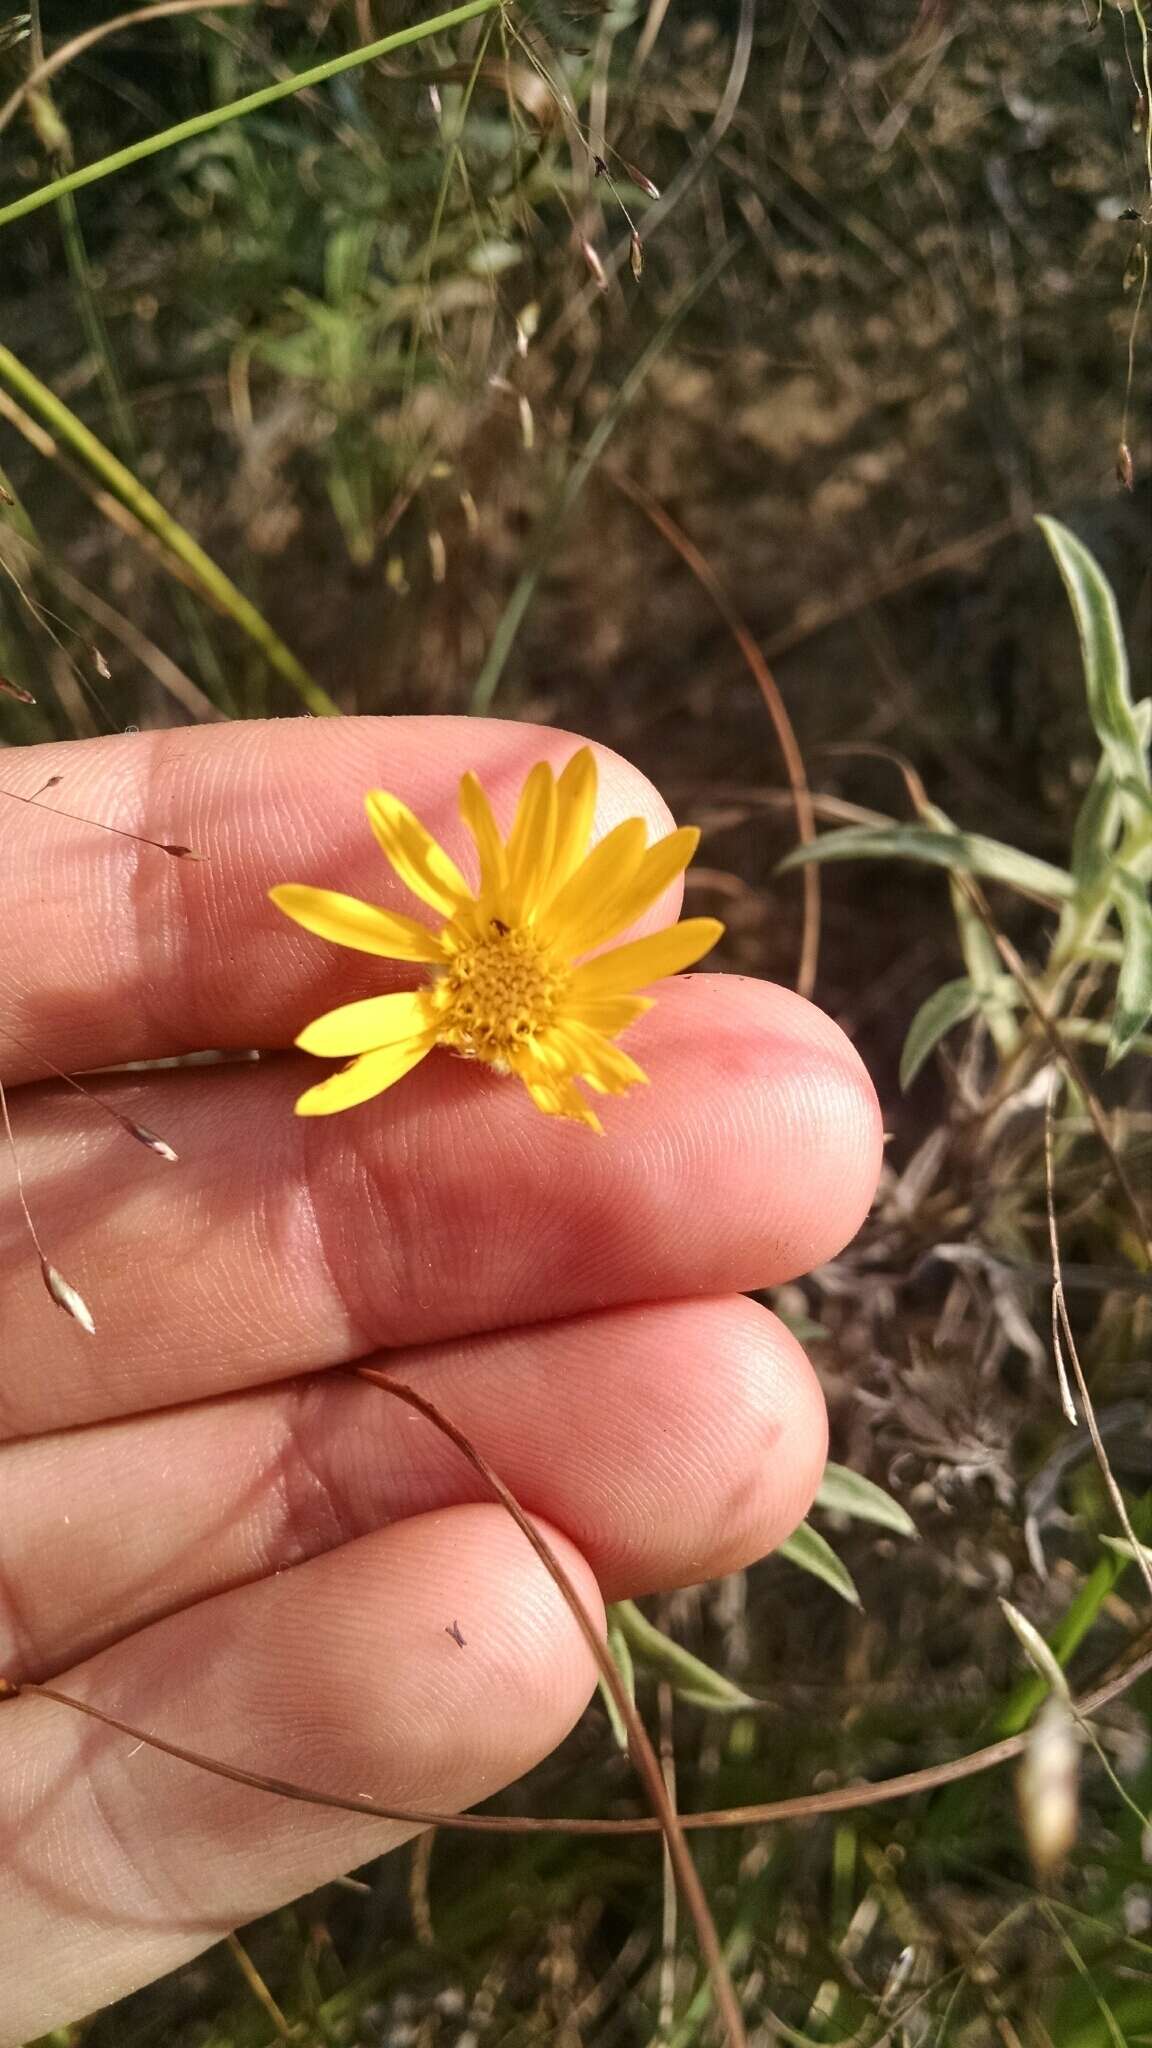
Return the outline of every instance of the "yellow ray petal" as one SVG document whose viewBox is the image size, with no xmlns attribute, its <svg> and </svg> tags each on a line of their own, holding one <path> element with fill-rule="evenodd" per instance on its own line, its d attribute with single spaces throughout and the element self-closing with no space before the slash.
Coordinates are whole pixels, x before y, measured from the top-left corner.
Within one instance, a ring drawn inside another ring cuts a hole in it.
<svg viewBox="0 0 1152 2048">
<path fill-rule="evenodd" d="M 480 863 L 481 893 L 495 895 L 507 879 L 507 863 L 504 846 L 486 793 L 474 774 L 469 771 L 462 777 L 459 794 L 460 814 L 476 845 Z"/>
<path fill-rule="evenodd" d="M 620 879 L 597 904 L 589 898 L 581 914 L 573 917 L 565 927 L 561 943 L 573 959 L 631 927 L 648 907 L 662 896 L 672 881 L 685 869 L 698 847 L 700 834 L 697 828 L 687 827 L 676 830 L 646 850 L 633 876 Z"/>
<path fill-rule="evenodd" d="M 430 1031 L 431 1025 L 424 992 L 401 992 L 356 1001 L 330 1011 L 308 1025 L 294 1043 L 303 1050 L 321 1057 L 346 1057 L 380 1050 Z"/>
<path fill-rule="evenodd" d="M 296 1114 L 302 1116 L 319 1116 L 339 1112 L 364 1102 L 387 1089 L 420 1062 L 432 1048 L 433 1041 L 427 1033 L 354 1059 L 346 1068 L 306 1091 L 298 1099 L 295 1106 Z"/>
<path fill-rule="evenodd" d="M 387 911 L 347 895 L 303 885 L 284 885 L 273 887 L 268 894 L 280 910 L 309 931 L 326 939 L 368 953 L 399 960 L 439 963 L 445 956 L 438 936 L 411 918 Z"/>
<path fill-rule="evenodd" d="M 598 777 L 595 755 L 590 747 L 582 747 L 568 762 L 557 780 L 557 832 L 552 867 L 552 885 L 557 892 L 574 872 L 586 855 L 596 806 Z"/>
<path fill-rule="evenodd" d="M 644 858 L 647 831 L 642 820 L 634 818 L 622 821 L 599 841 L 575 872 L 543 908 L 538 927 L 567 957 L 575 957 L 580 949 L 569 946 L 569 931 L 582 927 L 586 920 L 594 921 L 598 906 L 630 882 Z"/>
<path fill-rule="evenodd" d="M 625 993 L 675 973 L 697 961 L 715 945 L 725 928 L 718 920 L 702 917 L 686 920 L 665 931 L 630 942 L 584 964 L 574 972 L 571 987 L 571 1001 L 577 1004 L 587 997 Z"/>
<path fill-rule="evenodd" d="M 578 1121 L 598 1134 L 603 1134 L 603 1126 L 591 1106 L 585 1102 L 571 1081 L 557 1081 L 550 1077 L 538 1078 L 534 1073 L 524 1072 L 521 1077 L 535 1105 L 546 1114 Z"/>
<path fill-rule="evenodd" d="M 554 1064 L 571 1076 L 577 1076 L 601 1093 L 622 1094 L 636 1084 L 647 1084 L 648 1076 L 629 1055 L 594 1028 L 565 1019 L 548 1030 L 537 1043 L 537 1054 L 550 1069 Z"/>
<path fill-rule="evenodd" d="M 446 916 L 451 916 L 461 903 L 472 900 L 472 893 L 452 860 L 406 805 L 386 791 L 378 790 L 367 793 L 365 804 L 371 827 L 383 852 L 409 888 L 423 900 Z"/>
<path fill-rule="evenodd" d="M 515 921 L 531 918 L 549 881 L 556 834 L 557 803 L 555 783 L 550 764 L 541 761 L 532 768 L 523 786 L 507 847 L 510 916 Z"/>
<path fill-rule="evenodd" d="M 627 1028 L 654 1007 L 654 998 L 634 995 L 614 995 L 565 1000 L 563 1017 L 592 1027 L 610 1037 L 614 1037 Z"/>
</svg>

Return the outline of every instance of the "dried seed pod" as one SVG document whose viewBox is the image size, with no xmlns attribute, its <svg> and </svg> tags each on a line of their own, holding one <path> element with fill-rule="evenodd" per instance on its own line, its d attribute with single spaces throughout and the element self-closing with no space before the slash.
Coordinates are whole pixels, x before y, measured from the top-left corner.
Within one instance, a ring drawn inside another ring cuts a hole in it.
<svg viewBox="0 0 1152 2048">
<path fill-rule="evenodd" d="M 598 289 L 605 292 L 608 288 L 608 279 L 599 255 L 590 241 L 586 237 L 580 236 L 580 244 L 581 252 Z"/>
<path fill-rule="evenodd" d="M 1066 1700 L 1053 1695 L 1044 1704 L 1033 1723 L 1017 1778 L 1018 1808 L 1032 1864 L 1038 1880 L 1044 1882 L 1057 1878 L 1076 1840 L 1079 1808 L 1080 1746 L 1076 1722 Z"/>
<path fill-rule="evenodd" d="M 42 1254 L 40 1262 L 41 1272 L 45 1287 L 55 1303 L 90 1335 L 95 1335 L 95 1324 L 90 1310 L 81 1295 Z"/>
<path fill-rule="evenodd" d="M 657 186 L 646 174 L 624 159 L 620 159 L 623 168 L 630 180 L 642 190 L 653 200 L 658 200 L 661 195 L 660 190 Z"/>
<path fill-rule="evenodd" d="M 169 1143 L 147 1127 L 120 1113 L 113 1111 L 125 1131 L 138 1142 L 160 1157 L 171 1163 L 177 1162 L 179 1156 Z"/>
</svg>

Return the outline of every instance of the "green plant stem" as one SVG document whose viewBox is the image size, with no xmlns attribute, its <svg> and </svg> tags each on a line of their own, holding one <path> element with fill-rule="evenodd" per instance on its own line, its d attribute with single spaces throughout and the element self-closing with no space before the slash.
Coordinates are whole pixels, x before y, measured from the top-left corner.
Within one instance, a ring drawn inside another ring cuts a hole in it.
<svg viewBox="0 0 1152 2048">
<path fill-rule="evenodd" d="M 67 406 L 8 350 L 0 344 L 0 380 L 44 421 L 55 437 L 73 451 L 177 561 L 189 571 L 206 596 L 258 646 L 272 668 L 289 683 L 306 707 L 316 715 L 338 715 L 338 706 L 311 677 L 259 612 L 185 529 Z"/>
<path fill-rule="evenodd" d="M 465 5 L 393 33 L 364 46 L 272 84 L 221 107 L 210 109 L 54 180 L 0 210 L 0 228 L 41 208 L 64 195 L 99 181 L 148 158 L 260 109 L 388 54 L 450 30 L 504 4 L 504 0 L 468 0 Z"/>
</svg>

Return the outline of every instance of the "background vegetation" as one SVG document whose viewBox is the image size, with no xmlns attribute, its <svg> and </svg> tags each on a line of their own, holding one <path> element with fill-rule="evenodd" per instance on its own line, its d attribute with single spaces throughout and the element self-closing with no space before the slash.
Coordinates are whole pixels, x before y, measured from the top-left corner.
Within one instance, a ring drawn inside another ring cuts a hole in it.
<svg viewBox="0 0 1152 2048">
<path fill-rule="evenodd" d="M 1132 711 L 1092 567 L 1061 542 L 1089 642 L 1088 695 L 1073 614 L 1035 514 L 1054 514 L 1087 544 L 1113 589 L 1143 697 L 1150 631 L 1146 288 L 1152 220 L 1146 15 L 1136 0 L 656 0 L 604 9 L 527 0 L 260 105 L 20 216 L 20 201 L 65 173 L 420 21 L 409 0 L 235 0 L 208 10 L 162 0 L 123 25 L 106 0 L 63 0 L 31 15 L 1 11 L 0 673 L 37 703 L 0 699 L 4 743 L 189 719 L 326 711 L 481 710 L 558 722 L 629 752 L 708 837 L 691 904 L 728 920 L 727 967 L 809 981 L 876 1073 L 892 1137 L 876 1212 L 840 1260 L 772 1299 L 810 1344 L 831 1402 L 836 1458 L 900 1504 L 885 1526 L 834 1507 L 816 1518 L 841 1565 L 800 1599 L 789 1559 L 659 1604 L 652 1617 L 763 1708 L 703 1707 L 640 1655 L 639 1698 L 674 1767 L 683 1807 L 737 1805 L 936 1763 L 1027 1725 L 1044 1691 L 998 1601 L 1027 1615 L 1082 1691 L 1146 1644 L 1147 1594 L 1121 1551 L 1116 1491 L 1139 1536 L 1151 1535 L 1150 1258 L 1138 1211 L 1150 1159 L 1147 712 Z M 1080 1831 L 1064 1865 L 1036 1868 L 1005 1772 L 855 1814 L 695 1838 L 695 1850 L 756 2042 L 1086 2048 L 1152 2039 L 1151 1758 L 1138 1688 L 1102 1713 L 1082 1754 Z M 98 2048 L 303 2043 L 686 2043 L 716 2039 L 708 1987 L 671 1914 L 653 1846 L 516 1840 L 418 1847 L 245 1933 L 256 1989 L 226 1947 L 58 2041 Z M 503 1802 L 507 1811 L 637 1812 L 636 1784 L 597 1705 L 560 1756 Z M 1054 1203 L 1069 1317 L 1113 1479 L 1062 1415 L 1052 1352 L 1045 1120 L 1051 1100 Z M 776 873 L 798 840 L 848 827 L 880 836 L 826 844 L 836 864 Z"/>
</svg>

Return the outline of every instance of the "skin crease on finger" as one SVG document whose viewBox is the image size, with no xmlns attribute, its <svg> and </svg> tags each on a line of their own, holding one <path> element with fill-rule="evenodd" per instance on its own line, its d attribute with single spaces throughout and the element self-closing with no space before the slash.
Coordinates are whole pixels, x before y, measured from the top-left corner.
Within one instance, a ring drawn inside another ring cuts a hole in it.
<svg viewBox="0 0 1152 2048">
<path fill-rule="evenodd" d="M 379 1363 L 435 1401 L 482 1451 L 524 1507 L 563 1531 L 589 1561 L 608 1600 L 717 1577 L 760 1557 L 789 1533 L 806 1512 L 823 1466 L 827 1432 L 820 1389 L 799 1345 L 766 1309 L 738 1298 L 619 1310 L 386 1357 Z M 192 1601 L 290 1566 L 393 1521 L 490 1494 L 475 1473 L 434 1429 L 375 1388 L 331 1374 L 229 1399 L 31 1440 L 0 1452 L 0 1484 L 5 1502 L 4 1568 L 0 1576 L 0 1669 L 13 1678 L 42 1677 Z M 43 1501 L 66 1500 L 68 1510 L 45 1527 Z"/>
<path fill-rule="evenodd" d="M 471 1505 L 415 1518 L 152 1627 L 69 1674 L 66 1688 L 193 1748 L 249 1769 L 350 1796 L 363 1792 L 384 1804 L 454 1811 L 484 1799 L 550 1752 L 575 1722 L 591 1690 L 596 1668 L 556 1587 L 502 1508 Z M 235 1785 L 131 1743 L 56 1704 L 27 1697 L 0 1706 L 7 1764 L 0 1778 L 0 1984 L 0 2048 L 16 2048 L 36 2033 L 93 2009 L 206 1948 L 226 1931 L 393 1847 L 416 1830 L 287 1801 Z M 594 1621 L 602 1617 L 594 1581 L 584 1562 L 557 1533 L 544 1530 Z"/>
</svg>

